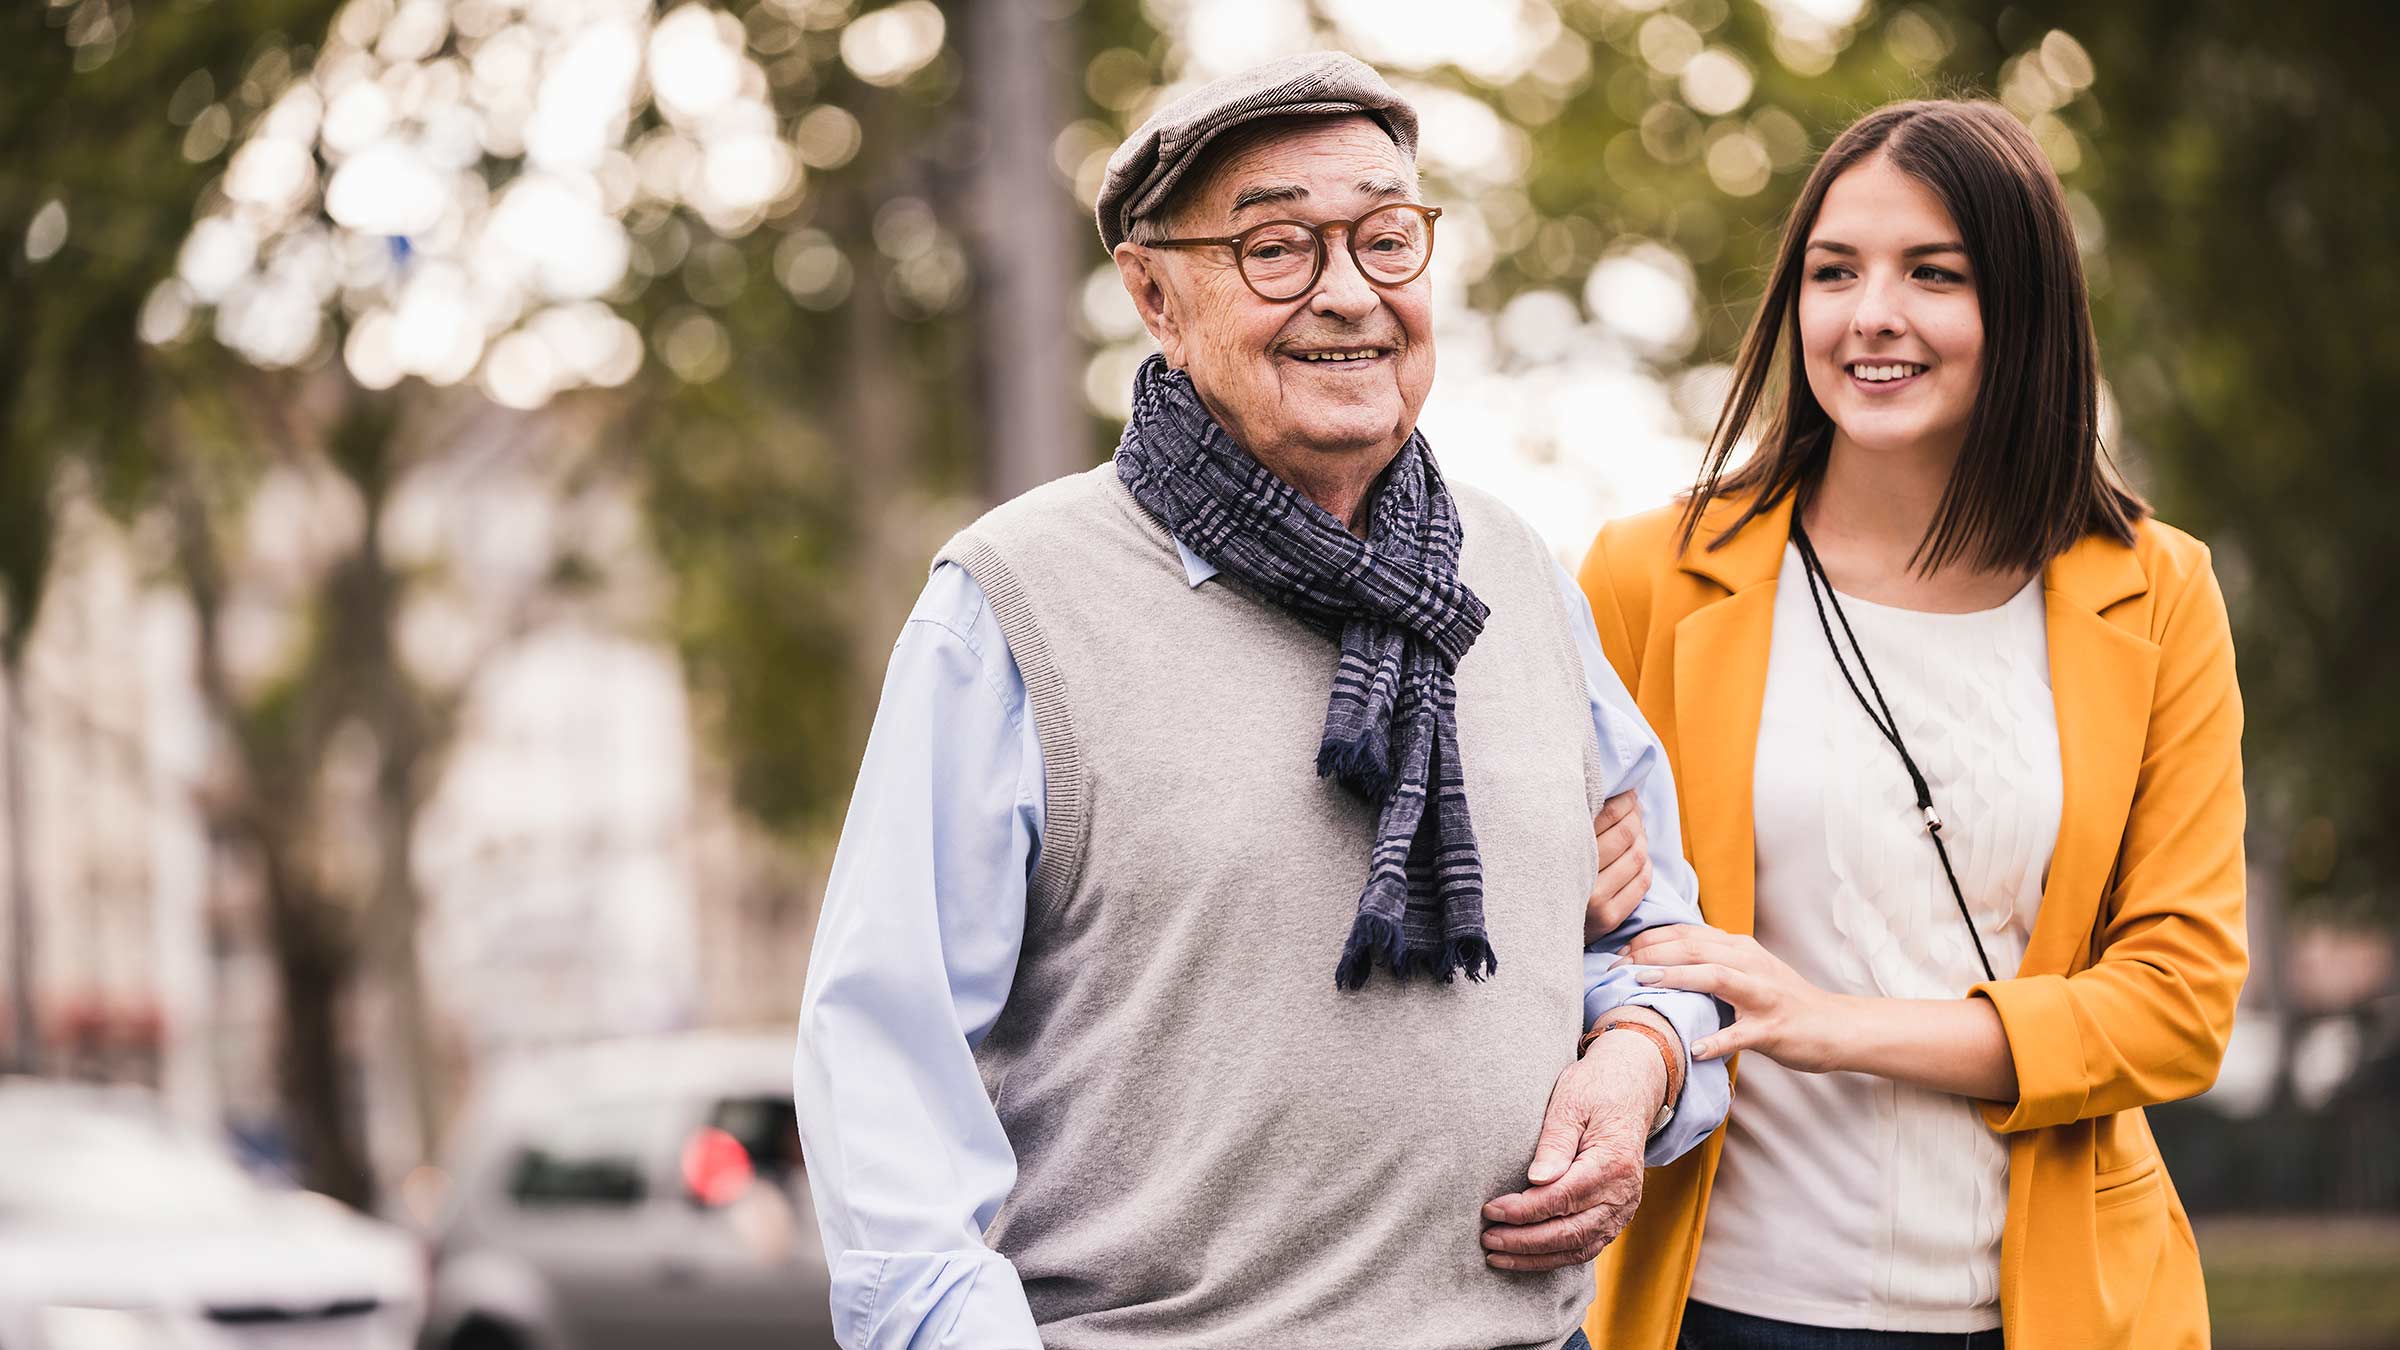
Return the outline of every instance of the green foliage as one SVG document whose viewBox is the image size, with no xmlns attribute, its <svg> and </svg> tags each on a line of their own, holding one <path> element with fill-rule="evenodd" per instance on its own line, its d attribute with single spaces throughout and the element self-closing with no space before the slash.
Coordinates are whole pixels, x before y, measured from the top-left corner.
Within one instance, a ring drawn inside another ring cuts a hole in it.
<svg viewBox="0 0 2400 1350">
<path fill-rule="evenodd" d="M 2400 726 L 2382 681 L 2400 665 L 2400 648 L 2384 618 L 2400 600 L 2400 459 L 2389 454 L 2391 393 L 2400 383 L 2400 267 L 2393 258 L 2400 227 L 2400 90 L 2389 74 L 2400 57 L 2400 17 L 2387 7 L 2309 0 L 2267 6 L 2133 0 L 2102 7 L 2052 3 L 2022 6 L 2023 21 L 2070 25 L 2100 70 L 2087 170 L 2076 177 L 2105 220 L 2105 280 L 2097 306 L 2104 356 L 2122 412 L 2123 440 L 2163 516 L 2212 542 L 2237 630 L 2260 861 L 2281 873 L 2297 898 L 2394 917 L 2400 901 Z"/>
<path fill-rule="evenodd" d="M 826 438 L 809 422 L 787 416 L 780 422 L 727 407 L 710 407 L 696 392 L 677 401 L 679 427 L 658 433 L 658 460 L 650 467 L 648 507 L 655 539 L 678 584 L 672 625 L 710 741 L 726 753 L 738 801 L 764 822 L 794 831 L 818 824 L 846 798 L 847 765 L 857 752 L 853 728 L 860 691 L 847 614 L 837 600 L 849 576 L 848 556 L 858 531 L 844 512 L 838 459 Z"/>
<path fill-rule="evenodd" d="M 1492 99 L 1501 111 L 1527 114 L 1535 152 L 1523 191 L 1532 216 L 1513 230 L 1522 243 L 1507 251 L 1484 291 L 1490 301 L 1528 286 L 1578 284 L 1607 251 L 1628 239 L 1655 240 L 1672 248 L 1692 265 L 1704 318 L 1691 360 L 1728 360 L 1750 316 L 1783 218 L 1818 151 L 1859 113 L 1893 99 L 1988 88 L 1993 42 L 1961 7 L 1896 6 L 1864 21 L 1815 74 L 1797 74 L 1773 52 L 1773 21 L 1756 3 L 1663 5 L 1654 13 L 1692 21 L 1704 41 L 1742 56 L 1756 79 L 1745 106 L 1714 118 L 1691 110 L 1677 79 L 1643 58 L 1642 33 L 1653 13 L 1582 5 L 1567 14 L 1589 40 L 1592 70 L 1583 87 L 1559 101 L 1502 90 Z M 1710 168 L 1711 150 L 1730 136 L 1765 146 L 1770 173 L 1751 180 Z M 1932 34 L 1925 46 L 1911 47 L 1906 37 Z M 1738 196 L 1725 183 L 1757 187 Z"/>
<path fill-rule="evenodd" d="M 48 558 L 49 512 L 57 470 L 70 459 L 82 465 L 105 499 L 120 507 L 142 499 L 153 479 L 150 354 L 137 337 L 137 316 L 152 286 L 169 274 L 197 198 L 217 168 L 224 143 L 188 129 L 201 117 L 241 117 L 263 105 L 267 90 L 254 73 L 284 47 L 286 32 L 320 32 L 336 7 L 332 0 L 248 0 L 132 6 L 95 0 L 33 1 L 0 13 L 0 278 L 0 506 L 0 596 L 7 600 L 6 648 L 11 654 L 33 622 Z M 54 205 L 65 212 L 65 235 L 54 252 L 36 262 L 26 247 L 35 216 Z M 205 88 L 197 107 L 169 111 L 178 90 Z"/>
<path fill-rule="evenodd" d="M 933 249 L 953 250 L 966 211 L 955 201 L 962 143 L 955 49 L 893 88 L 865 84 L 837 56 L 838 28 L 802 35 L 776 65 L 775 113 L 789 125 L 821 106 L 846 110 L 860 125 L 857 153 L 839 166 L 809 171 L 807 191 L 793 208 L 738 239 L 689 232 L 682 267 L 649 286 L 633 304 L 653 336 L 703 308 L 727 331 L 731 362 L 721 376 L 691 383 L 657 370 L 645 374 L 631 446 L 656 542 L 676 580 L 671 625 L 710 743 L 730 767 L 737 803 L 764 825 L 795 838 L 825 831 L 846 802 L 886 651 L 925 561 L 910 539 L 910 512 L 929 495 L 970 493 L 979 470 L 967 291 L 946 299 L 907 286 L 902 257 L 931 223 Z M 789 281 L 800 248 L 837 250 L 847 291 L 796 298 Z M 733 5 L 753 33 L 792 23 L 792 5 Z M 657 223 L 645 247 L 689 224 L 672 218 Z"/>
</svg>

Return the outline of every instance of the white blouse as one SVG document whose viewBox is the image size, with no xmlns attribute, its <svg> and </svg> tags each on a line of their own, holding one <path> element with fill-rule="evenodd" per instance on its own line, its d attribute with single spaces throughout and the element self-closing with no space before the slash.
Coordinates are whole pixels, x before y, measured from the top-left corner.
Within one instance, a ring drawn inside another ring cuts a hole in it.
<svg viewBox="0 0 2400 1350">
<path fill-rule="evenodd" d="M 2007 1193 L 2007 1151 L 1971 1101 L 1858 1073 L 1807 1074 L 1744 1055 L 1692 1289 L 1693 1299 L 1755 1316 L 1822 1326 L 1959 1334 L 1999 1326 L 1998 1264 Z M 1818 987 L 1855 995 L 1918 999 L 1958 997 L 1984 977 L 1897 754 L 1872 726 L 1833 661 L 1796 548 L 1785 546 L 1754 768 L 1757 940 Z M 2038 578 L 2000 607 L 1962 615 L 1909 611 L 1842 596 L 1842 606 L 1931 791 L 1962 890 L 1997 975 L 2014 975 L 2033 927 L 2061 819 L 2061 766 L 2048 668 L 2043 594 Z"/>
</svg>

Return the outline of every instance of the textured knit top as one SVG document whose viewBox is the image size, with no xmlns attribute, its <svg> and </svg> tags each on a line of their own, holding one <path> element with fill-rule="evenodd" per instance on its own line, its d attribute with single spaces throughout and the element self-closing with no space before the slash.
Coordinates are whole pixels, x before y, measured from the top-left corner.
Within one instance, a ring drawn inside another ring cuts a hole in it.
<svg viewBox="0 0 2400 1350">
<path fill-rule="evenodd" d="M 1821 1326 L 1955 1333 L 2000 1326 L 1997 1272 L 2008 1185 L 2006 1148 L 1969 1100 L 1858 1073 L 1803 1074 L 1755 1054 L 1744 1056 L 1691 1294 L 1698 1301 L 1762 1317 Z M 1778 586 L 1755 764 L 1756 939 L 1816 986 L 1848 994 L 1911 999 L 1955 998 L 1985 978 L 1896 753 L 1876 731 L 1835 665 L 1796 549 L 1787 544 Z M 1965 898 L 1997 975 L 2014 975 L 2033 927 L 2060 824 L 2062 770 L 2048 669 L 2044 602 L 2038 578 L 1998 608 L 1960 615 L 1909 611 L 1842 596 L 1843 609 L 1931 791 Z"/>
<path fill-rule="evenodd" d="M 1491 607 L 1491 620 L 1457 670 L 1458 724 L 1498 971 L 1487 982 L 1373 979 L 1362 992 L 1337 991 L 1332 976 L 1367 874 L 1371 809 L 1314 769 L 1336 647 L 1238 583 L 1191 588 L 1174 542 L 1103 467 L 1034 491 L 979 521 L 942 552 L 982 585 L 1023 672 L 1044 758 L 1048 815 L 1013 990 L 976 1056 L 1018 1162 L 1018 1181 L 986 1236 L 1014 1264 L 1048 1350 L 1174 1346 L 1181 1350 L 1558 1347 L 1575 1331 L 1592 1291 L 1588 1266 L 1530 1275 L 1490 1269 L 1480 1246 L 1482 1204 L 1522 1187 L 1552 1082 L 1573 1057 L 1582 1023 L 1582 905 L 1593 879 L 1601 765 L 1565 605 L 1539 538 L 1491 498 L 1456 488 L 1465 532 L 1462 577 Z"/>
</svg>

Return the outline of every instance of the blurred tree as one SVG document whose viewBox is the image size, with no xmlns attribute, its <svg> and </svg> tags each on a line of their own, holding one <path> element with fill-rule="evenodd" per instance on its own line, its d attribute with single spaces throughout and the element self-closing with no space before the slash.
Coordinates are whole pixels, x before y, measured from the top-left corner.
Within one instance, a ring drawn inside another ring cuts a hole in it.
<svg viewBox="0 0 2400 1350">
<path fill-rule="evenodd" d="M 2400 333 L 2380 320 L 2399 310 L 2400 90 L 2389 74 L 2400 59 L 2400 16 L 2385 6 L 2317 0 L 2268 5 L 2130 0 L 2106 6 L 2030 2 L 2003 16 L 2018 44 L 2037 44 L 2050 24 L 2072 30 L 2097 67 L 2086 170 L 2073 178 L 2097 206 L 2101 335 L 2128 445 L 2163 514 L 2215 543 L 2241 650 L 2254 816 L 2274 842 L 2260 853 L 2296 898 L 2397 920 L 2400 916 L 2400 728 L 2382 678 L 2400 666 L 2400 640 L 2381 618 L 2400 602 L 2399 458 L 2387 454 L 2391 392 L 2400 386 Z"/>
<path fill-rule="evenodd" d="M 34 941 L 19 789 L 25 707 L 16 677 L 21 649 L 38 613 L 52 539 L 54 490 L 62 465 L 75 462 L 109 505 L 127 507 L 153 483 L 154 459 L 143 422 L 157 392 L 136 333 L 139 308 L 189 225 L 191 203 L 214 168 L 209 164 L 235 111 L 255 96 L 252 57 L 282 46 L 284 31 L 322 28 L 332 0 L 242 0 L 207 13 L 191 6 L 139 10 L 119 0 L 13 5 L 0 18 L 0 242 L 0 476 L 0 669 L 11 698 L 5 743 L 10 819 L 11 1030 L 16 1061 L 32 1068 L 39 1039 L 34 994 Z"/>
<path fill-rule="evenodd" d="M 8 654 L 12 659 L 37 605 L 51 484 L 64 463 L 86 466 L 108 504 L 126 512 L 160 506 L 176 524 L 180 581 L 199 615 L 198 670 L 224 755 L 205 805 L 220 848 L 258 873 L 282 1010 L 277 1083 L 309 1184 L 361 1204 L 373 1194 L 356 1093 L 357 977 L 372 974 L 391 1015 L 419 1137 L 429 1143 L 441 1114 L 416 956 L 417 889 L 407 862 L 416 813 L 435 784 L 459 701 L 481 662 L 471 659 L 448 684 L 417 679 L 399 659 L 405 597 L 423 579 L 403 576 L 381 538 L 382 507 L 413 467 L 460 438 L 455 406 L 363 389 L 342 370 L 287 373 L 228 359 L 227 346 L 255 359 L 283 338 L 258 303 L 219 314 L 219 345 L 182 343 L 197 298 L 185 277 L 224 272 L 225 237 L 192 234 L 194 204 L 255 208 L 278 163 L 231 149 L 294 95 L 338 6 L 319 0 L 265 0 L 144 12 L 104 0 L 17 11 L 30 30 L 6 49 L 11 77 L 0 81 L 12 154 L 0 197 L 0 228 L 22 222 L 25 250 L 7 260 L 9 324 L 0 327 L 0 436 L 6 439 Z M 240 547 L 250 489 L 276 469 L 333 479 L 357 505 L 362 526 L 293 601 L 304 633 L 287 667 L 262 684 L 227 673 L 221 626 L 226 605 L 256 578 Z M 344 738 L 363 733 L 373 757 L 371 800 L 355 821 L 327 807 L 322 771 Z M 365 872 L 349 876 L 324 864 L 351 830 L 371 841 Z M 15 1001 L 29 1010 L 31 943 L 16 943 Z M 268 256 L 270 267 L 315 256 L 297 246 Z M 567 564 L 561 579 L 585 580 L 589 569 Z M 508 411 L 474 400 L 484 420 Z M 96 382 L 117 396 L 90 398 Z"/>
<path fill-rule="evenodd" d="M 1084 238 L 1066 185 L 1053 164 L 1053 146 L 1066 127 L 1073 94 L 1071 31 L 1040 4 L 966 5 L 966 67 L 971 113 L 981 133 L 965 212 L 977 262 L 975 304 L 983 409 L 979 422 L 988 495 L 1003 500 L 1088 464 L 1075 361 L 1078 346 L 1073 318 Z"/>
<path fill-rule="evenodd" d="M 1091 106 L 1074 92 L 1074 68 L 1095 45 L 1150 30 L 1132 5 L 944 5 L 941 48 L 897 73 L 883 54 L 886 39 L 931 10 L 892 4 L 854 16 L 848 3 L 796 6 L 766 2 L 740 10 L 810 173 L 792 210 L 743 237 L 722 242 L 783 287 L 754 286 L 723 313 L 734 353 L 720 380 L 671 387 L 644 425 L 653 526 L 679 582 L 675 627 L 712 742 L 731 768 L 739 801 L 785 837 L 822 842 L 839 821 L 891 642 L 934 548 L 978 506 L 1097 459 L 1100 440 L 1076 393 L 1083 341 L 1073 313 L 1088 233 L 1057 163 L 1069 113 Z"/>
<path fill-rule="evenodd" d="M 369 1044 L 397 1068 L 418 1149 L 433 1149 L 450 1112 L 433 1028 L 440 1001 L 426 987 L 418 955 L 423 892 L 413 865 L 418 821 L 437 788 L 477 680 L 524 635 L 571 610 L 620 624 L 604 607 L 620 560 L 582 541 L 578 521 L 595 503 L 592 446 L 616 399 L 574 395 L 537 417 L 468 394 L 363 390 L 332 365 L 312 372 L 222 371 L 218 390 L 190 389 L 161 420 L 161 442 L 170 446 L 160 497 L 174 524 L 178 577 L 197 617 L 195 650 L 201 697 L 222 733 L 220 762 L 203 800 L 222 845 L 256 878 L 281 994 L 283 1103 L 313 1185 L 359 1204 L 372 1200 L 375 1180 L 364 1150 L 357 1059 Z M 444 472 L 473 488 L 461 462 L 537 475 L 552 506 L 547 522 L 522 525 L 513 546 L 533 552 L 543 569 L 509 582 L 454 559 L 455 547 L 402 537 L 396 503 Z M 241 608 L 266 606 L 284 621 L 284 639 L 266 665 L 236 663 L 226 629 Z M 462 634 L 437 655 L 412 651 L 411 620 L 431 609 Z M 270 480 L 285 489 L 281 514 L 260 515 Z M 379 1026 L 363 1021 L 362 987 L 384 1005 Z M 281 536 L 267 554 L 251 543 L 265 534 Z M 305 514 L 291 509 L 293 491 L 309 498 Z"/>
<path fill-rule="evenodd" d="M 407 865 L 416 811 L 438 775 L 461 686 L 434 690 L 402 665 L 398 630 L 411 586 L 380 544 L 383 514 L 411 468 L 448 451 L 435 410 L 458 400 L 525 409 L 554 435 L 572 408 L 606 408 L 564 448 L 642 482 L 660 551 L 677 577 L 672 618 L 705 724 L 730 761 L 737 798 L 768 827 L 806 837 L 840 805 L 885 649 L 927 552 L 966 513 L 986 458 L 978 402 L 1006 404 L 1020 438 L 1059 454 L 1059 407 L 1009 373 L 978 378 L 975 340 L 1055 383 L 1066 377 L 1063 276 L 1034 219 L 1000 245 L 1034 294 L 997 288 L 978 316 L 965 246 L 981 196 L 1032 160 L 1037 186 L 1007 185 L 1015 210 L 1072 221 L 1064 192 L 1041 193 L 1052 134 L 1038 81 L 978 95 L 988 129 L 967 103 L 943 10 L 912 0 L 854 15 L 849 3 L 798 0 L 666 11 L 610 0 L 522 15 L 503 5 L 351 2 L 333 19 L 321 48 L 293 50 L 233 132 L 227 171 L 204 190 L 176 267 L 149 292 L 147 336 L 176 361 L 227 348 L 254 366 L 216 408 L 218 459 L 180 479 L 185 569 L 203 616 L 210 699 L 239 745 L 220 811 L 243 829 L 267 882 L 290 1019 L 331 1026 L 362 966 L 393 999 L 425 1137 L 439 1121 L 414 946 L 416 887 Z M 222 665 L 212 637 L 233 583 L 247 482 L 269 465 L 338 479 L 364 522 L 290 602 L 307 618 L 306 635 L 273 679 L 248 690 Z M 385 861 L 344 919 L 326 911 L 346 887 L 309 869 L 326 829 L 322 786 L 310 772 L 361 727 L 377 754 L 374 855 Z M 978 39 L 1024 52 L 1058 40 L 1058 23 L 1028 12 Z M 351 1134 L 323 1081 L 295 1111 Z M 186 340 L 205 315 L 215 343 Z"/>
</svg>

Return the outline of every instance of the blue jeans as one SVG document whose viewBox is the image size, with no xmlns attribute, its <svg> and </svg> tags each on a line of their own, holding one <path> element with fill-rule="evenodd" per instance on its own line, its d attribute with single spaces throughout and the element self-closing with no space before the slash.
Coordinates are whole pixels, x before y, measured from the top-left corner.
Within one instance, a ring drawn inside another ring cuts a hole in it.
<svg viewBox="0 0 2400 1350">
<path fill-rule="evenodd" d="M 1561 1350 L 1592 1350 L 1591 1344 L 1583 1331 L 1578 1329 L 1561 1348 Z"/>
<path fill-rule="evenodd" d="M 2002 1331 L 1995 1329 L 1970 1333 L 1903 1332 L 1819 1327 L 1769 1320 L 1691 1301 L 1687 1303 L 1676 1350 L 2004 1350 Z"/>
</svg>

